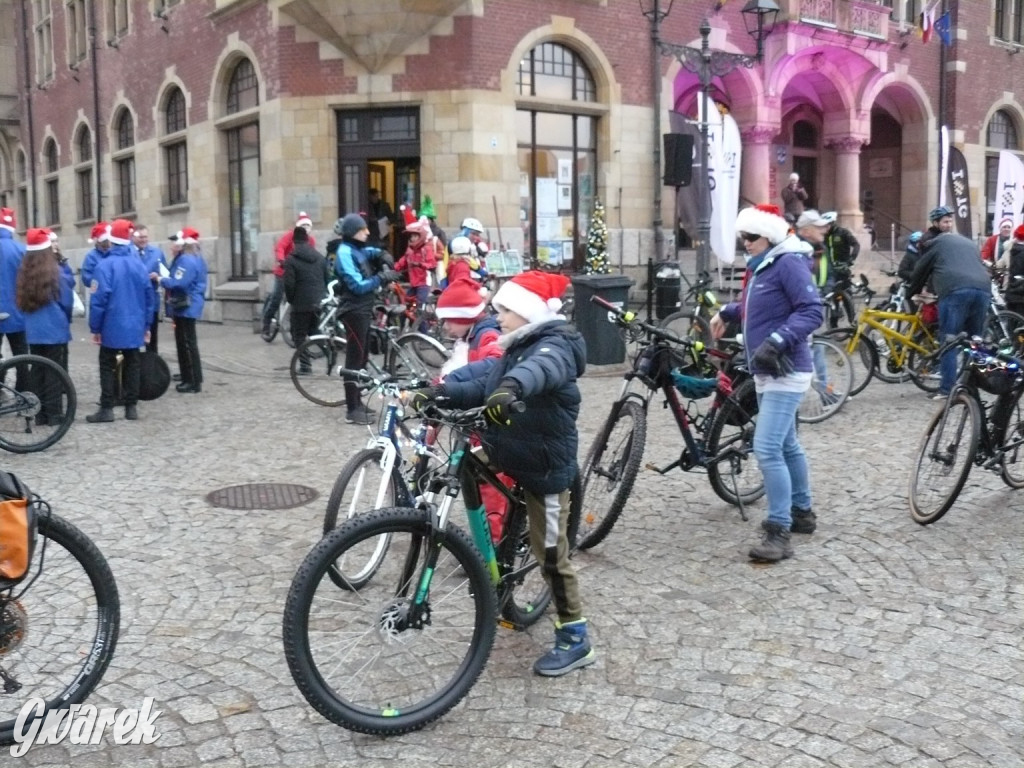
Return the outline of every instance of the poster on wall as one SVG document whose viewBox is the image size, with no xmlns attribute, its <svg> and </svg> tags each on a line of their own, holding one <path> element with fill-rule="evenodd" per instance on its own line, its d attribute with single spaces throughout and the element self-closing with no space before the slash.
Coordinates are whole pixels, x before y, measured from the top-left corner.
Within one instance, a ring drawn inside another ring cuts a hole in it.
<svg viewBox="0 0 1024 768">
<path fill-rule="evenodd" d="M 557 180 L 553 178 L 537 178 L 536 183 L 537 205 L 537 217 L 558 217 L 558 197 Z"/>
<path fill-rule="evenodd" d="M 558 187 L 558 207 L 560 211 L 571 211 L 572 207 L 572 189 L 571 185 L 565 184 L 560 184 Z"/>
<path fill-rule="evenodd" d="M 571 184 L 572 178 L 572 158 L 560 158 L 558 161 L 558 183 L 563 184 Z"/>
</svg>

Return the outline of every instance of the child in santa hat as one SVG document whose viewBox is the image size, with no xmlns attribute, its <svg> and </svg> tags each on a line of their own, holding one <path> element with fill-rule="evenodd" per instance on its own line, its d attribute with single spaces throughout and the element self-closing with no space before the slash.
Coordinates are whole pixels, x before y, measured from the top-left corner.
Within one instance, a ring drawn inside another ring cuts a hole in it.
<svg viewBox="0 0 1024 768">
<path fill-rule="evenodd" d="M 480 436 L 490 464 L 513 477 L 524 490 L 529 522 L 531 548 L 554 597 L 558 618 L 553 649 L 536 661 L 532 669 L 539 675 L 558 676 L 594 662 L 596 657 L 589 640 L 575 573 L 570 562 L 567 532 L 570 487 L 577 474 L 578 433 L 576 423 L 581 401 L 577 379 L 584 372 L 586 353 L 582 336 L 558 313 L 569 280 L 562 275 L 535 271 L 519 274 L 500 287 L 492 299 L 503 334 L 499 339 L 504 355 L 472 363 L 452 372 L 441 385 L 412 393 L 410 400 L 415 408 L 441 396 L 457 409 L 486 405 L 486 416 L 493 426 Z M 481 503 L 475 486 L 465 485 L 466 508 L 479 511 Z M 520 413 L 513 409 L 520 400 L 526 407 Z"/>
<path fill-rule="evenodd" d="M 425 216 L 406 225 L 405 231 L 408 236 L 408 246 L 405 252 L 395 265 L 394 269 L 399 272 L 406 272 L 411 287 L 420 308 L 424 307 L 430 295 L 432 274 L 437 265 L 436 239 L 431 231 L 429 221 Z M 427 330 L 425 320 L 419 329 L 422 333 Z"/>
</svg>

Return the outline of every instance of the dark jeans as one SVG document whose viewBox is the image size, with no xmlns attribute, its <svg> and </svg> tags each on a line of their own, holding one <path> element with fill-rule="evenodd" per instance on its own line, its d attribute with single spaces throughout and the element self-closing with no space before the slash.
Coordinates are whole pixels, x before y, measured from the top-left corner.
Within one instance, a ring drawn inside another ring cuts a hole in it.
<svg viewBox="0 0 1024 768">
<path fill-rule="evenodd" d="M 293 305 L 291 313 L 291 327 L 292 335 L 296 348 L 299 348 L 313 332 L 316 328 L 318 313 L 314 310 L 296 310 Z M 303 368 L 309 368 L 309 359 L 307 354 L 300 361 Z"/>
<path fill-rule="evenodd" d="M 284 282 L 282 277 L 275 275 L 274 287 L 269 295 L 266 302 L 262 319 L 263 325 L 265 329 L 270 325 L 271 321 L 277 314 L 284 296 Z"/>
<path fill-rule="evenodd" d="M 359 370 L 364 368 L 369 357 L 368 340 L 371 321 L 369 310 L 363 310 L 346 313 L 341 319 L 346 331 L 346 345 L 345 368 L 351 370 Z M 350 412 L 361 404 L 358 384 L 353 379 L 346 377 L 345 381 L 346 401 L 347 408 Z"/>
<path fill-rule="evenodd" d="M 119 349 L 101 346 L 99 352 L 99 365 L 101 392 L 100 407 L 104 409 L 112 409 L 116 403 L 118 370 L 117 358 L 119 354 L 123 356 L 120 373 L 121 395 L 125 406 L 137 405 L 140 385 L 140 354 L 138 349 Z"/>
<path fill-rule="evenodd" d="M 27 354 L 29 351 L 26 339 L 25 332 L 21 331 L 22 332 L 0 333 L 0 344 L 5 335 L 13 355 Z M 17 366 L 15 388 L 19 391 L 24 391 L 28 385 L 28 372 L 25 366 Z"/>
<path fill-rule="evenodd" d="M 975 288 L 959 288 L 939 299 L 939 320 L 940 342 L 946 341 L 964 330 L 972 336 L 983 336 L 991 299 L 991 291 Z M 941 382 L 939 391 L 944 394 L 949 394 L 956 378 L 960 350 L 955 348 L 945 352 L 940 362 Z"/>
<path fill-rule="evenodd" d="M 196 318 L 174 317 L 174 324 L 175 340 L 182 384 L 200 385 L 203 380 L 201 363 L 196 334 Z"/>
<path fill-rule="evenodd" d="M 64 392 L 62 383 L 51 369 L 43 366 L 33 366 L 30 375 L 30 388 L 39 397 L 41 404 L 40 414 L 58 422 L 62 420 L 64 416 L 63 396 Z M 67 371 L 68 353 L 67 344 L 32 344 L 30 348 L 30 353 L 52 360 L 63 369 Z"/>
</svg>

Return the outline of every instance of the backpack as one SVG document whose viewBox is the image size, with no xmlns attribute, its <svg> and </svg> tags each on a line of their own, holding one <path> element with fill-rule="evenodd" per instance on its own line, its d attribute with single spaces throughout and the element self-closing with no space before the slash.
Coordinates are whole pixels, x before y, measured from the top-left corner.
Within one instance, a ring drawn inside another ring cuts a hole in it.
<svg viewBox="0 0 1024 768">
<path fill-rule="evenodd" d="M 37 504 L 31 492 L 14 474 L 0 470 L 0 585 L 9 586 L 20 581 L 28 574 L 38 534 Z"/>
</svg>

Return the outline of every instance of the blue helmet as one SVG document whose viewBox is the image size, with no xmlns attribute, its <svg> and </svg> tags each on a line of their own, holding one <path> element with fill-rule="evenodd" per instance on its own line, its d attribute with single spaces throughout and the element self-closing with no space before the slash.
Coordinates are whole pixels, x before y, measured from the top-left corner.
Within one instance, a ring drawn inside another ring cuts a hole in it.
<svg viewBox="0 0 1024 768">
<path fill-rule="evenodd" d="M 910 244 L 915 245 L 920 241 L 923 235 L 922 231 L 915 231 L 909 235 L 908 241 Z"/>
<path fill-rule="evenodd" d="M 938 206 L 931 211 L 928 215 L 929 222 L 934 222 L 944 217 L 954 215 L 954 211 L 945 206 Z"/>
</svg>

